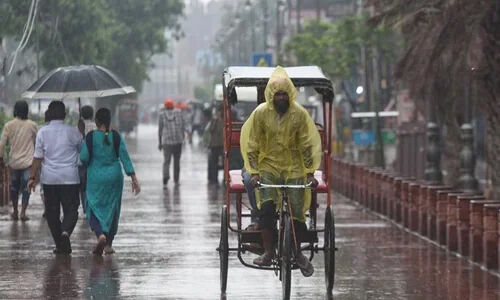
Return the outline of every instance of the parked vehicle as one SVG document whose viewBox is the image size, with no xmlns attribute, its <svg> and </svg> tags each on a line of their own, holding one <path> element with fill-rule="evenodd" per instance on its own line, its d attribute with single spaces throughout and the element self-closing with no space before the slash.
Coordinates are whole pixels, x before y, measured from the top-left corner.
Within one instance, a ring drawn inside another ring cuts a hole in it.
<svg viewBox="0 0 500 300">
<path fill-rule="evenodd" d="M 127 134 L 131 133 L 137 129 L 138 121 L 138 107 L 137 100 L 133 99 L 126 99 L 121 102 L 118 107 L 118 113 L 119 129 L 122 133 Z"/>
</svg>

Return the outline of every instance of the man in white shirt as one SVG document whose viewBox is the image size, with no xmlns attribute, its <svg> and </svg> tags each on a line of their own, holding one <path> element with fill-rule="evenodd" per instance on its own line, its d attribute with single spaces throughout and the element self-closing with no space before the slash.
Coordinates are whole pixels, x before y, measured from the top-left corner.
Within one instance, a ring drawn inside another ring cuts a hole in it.
<svg viewBox="0 0 500 300">
<path fill-rule="evenodd" d="M 80 181 L 78 169 L 79 161 L 79 153 L 83 137 L 83 128 L 78 129 L 72 126 L 63 123 L 66 115 L 65 106 L 62 101 L 52 101 L 49 106 L 51 117 L 50 123 L 39 130 L 36 139 L 34 158 L 28 186 L 32 191 L 40 180 L 44 191 L 46 216 L 47 222 L 56 245 L 53 253 L 60 254 L 71 254 L 71 244 L 69 238 L 76 224 L 78 218 L 79 196 L 79 187 Z M 61 223 L 60 217 L 60 209 L 62 205 L 64 216 Z M 37 176 L 41 173 L 41 179 Z"/>
</svg>

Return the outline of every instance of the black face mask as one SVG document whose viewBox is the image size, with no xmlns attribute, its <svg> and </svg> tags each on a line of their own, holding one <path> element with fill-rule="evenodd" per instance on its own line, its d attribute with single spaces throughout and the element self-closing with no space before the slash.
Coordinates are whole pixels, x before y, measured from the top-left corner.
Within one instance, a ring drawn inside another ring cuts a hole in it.
<svg viewBox="0 0 500 300">
<path fill-rule="evenodd" d="M 278 113 L 282 114 L 286 113 L 289 108 L 289 104 L 290 105 L 288 100 L 283 100 L 279 99 L 281 100 L 274 100 L 273 105 L 274 103 L 274 107 Z"/>
</svg>

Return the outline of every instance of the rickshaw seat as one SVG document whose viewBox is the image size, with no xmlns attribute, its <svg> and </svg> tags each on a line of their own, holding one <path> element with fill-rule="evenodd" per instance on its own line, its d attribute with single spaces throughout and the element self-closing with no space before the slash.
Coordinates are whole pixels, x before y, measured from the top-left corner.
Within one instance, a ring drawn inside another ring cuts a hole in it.
<svg viewBox="0 0 500 300">
<path fill-rule="evenodd" d="M 230 170 L 229 173 L 229 178 L 230 176 L 229 183 L 229 189 L 230 193 L 245 193 L 246 191 L 242 179 L 241 170 Z"/>
<path fill-rule="evenodd" d="M 241 130 L 239 129 L 232 129 L 230 139 L 230 144 L 231 148 L 239 148 L 240 146 L 240 138 Z"/>
<path fill-rule="evenodd" d="M 229 173 L 230 181 L 229 185 L 230 191 L 230 193 L 245 193 L 246 191 L 245 187 L 242 180 L 241 170 L 230 170 Z M 327 193 L 328 189 L 326 183 L 323 179 L 323 172 L 320 170 L 316 170 L 318 171 L 315 171 L 314 175 L 319 184 L 316 188 L 316 192 L 319 193 Z"/>
</svg>

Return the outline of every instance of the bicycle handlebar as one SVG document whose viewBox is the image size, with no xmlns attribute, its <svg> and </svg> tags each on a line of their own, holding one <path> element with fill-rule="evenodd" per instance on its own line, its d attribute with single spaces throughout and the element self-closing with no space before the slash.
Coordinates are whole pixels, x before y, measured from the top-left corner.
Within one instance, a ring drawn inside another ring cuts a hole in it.
<svg viewBox="0 0 500 300">
<path fill-rule="evenodd" d="M 259 182 L 257 182 L 258 186 L 256 187 L 260 189 L 273 188 L 284 188 L 299 189 L 303 189 L 312 188 L 312 182 L 309 183 L 305 185 L 295 185 L 277 184 L 266 184 Z"/>
</svg>

